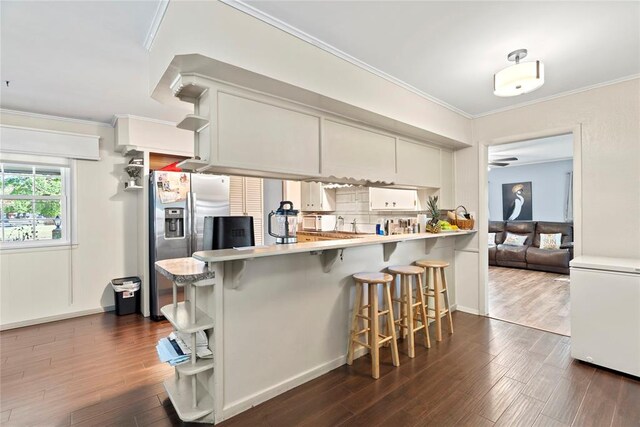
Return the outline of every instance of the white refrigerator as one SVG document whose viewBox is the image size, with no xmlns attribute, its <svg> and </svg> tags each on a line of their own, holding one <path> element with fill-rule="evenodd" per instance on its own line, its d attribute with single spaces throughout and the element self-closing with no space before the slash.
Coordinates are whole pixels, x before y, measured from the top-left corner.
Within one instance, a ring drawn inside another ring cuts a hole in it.
<svg viewBox="0 0 640 427">
<path fill-rule="evenodd" d="M 571 338 L 571 356 L 577 359 L 636 376 L 640 376 L 640 260 L 636 259 L 583 256 L 572 260 L 570 264 Z"/>
</svg>

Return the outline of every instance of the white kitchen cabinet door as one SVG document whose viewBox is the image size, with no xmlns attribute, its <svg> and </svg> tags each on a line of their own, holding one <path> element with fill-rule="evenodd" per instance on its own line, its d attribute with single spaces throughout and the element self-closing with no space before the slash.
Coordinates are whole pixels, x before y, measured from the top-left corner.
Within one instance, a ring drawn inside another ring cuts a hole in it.
<svg viewBox="0 0 640 427">
<path fill-rule="evenodd" d="M 454 179 L 454 156 L 452 152 L 445 150 L 441 150 L 440 154 L 441 168 L 441 180 L 439 196 L 439 204 L 440 208 L 450 210 L 456 207 L 455 202 Z"/>
<path fill-rule="evenodd" d="M 218 92 L 218 145 L 217 149 L 219 165 L 230 167 L 234 167 L 256 171 L 287 173 L 308 176 L 317 176 L 319 172 L 320 134 L 320 117 L 269 103 L 226 93 Z"/>
<path fill-rule="evenodd" d="M 312 182 L 303 182 L 301 185 L 301 202 L 302 200 L 301 210 L 309 212 L 330 212 L 335 210 L 335 189 L 326 189 L 322 183 Z"/>
<path fill-rule="evenodd" d="M 322 149 L 322 175 L 326 177 L 333 176 L 340 178 L 353 178 L 359 180 L 381 181 L 392 183 L 395 178 L 395 137 L 367 129 L 325 119 L 323 126 Z"/>
<path fill-rule="evenodd" d="M 263 180 L 259 178 L 231 176 L 230 181 L 229 201 L 230 207 L 230 216 L 253 216 L 254 227 L 255 245 L 263 245 L 264 225 L 263 196 Z"/>
<path fill-rule="evenodd" d="M 417 209 L 417 194 L 416 190 L 410 190 L 383 188 L 371 187 L 369 190 L 370 210 L 375 211 L 379 210 L 386 211 L 396 210 L 407 211 L 413 211 Z"/>
<path fill-rule="evenodd" d="M 411 185 L 436 188 L 441 186 L 441 170 L 440 149 L 405 140 L 398 139 L 397 148 L 397 184 Z"/>
</svg>

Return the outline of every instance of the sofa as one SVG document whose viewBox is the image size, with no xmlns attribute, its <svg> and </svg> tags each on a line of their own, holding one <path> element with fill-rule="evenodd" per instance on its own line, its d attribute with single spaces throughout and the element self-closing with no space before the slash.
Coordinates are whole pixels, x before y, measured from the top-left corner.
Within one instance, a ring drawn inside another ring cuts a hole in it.
<svg viewBox="0 0 640 427">
<path fill-rule="evenodd" d="M 564 274 L 569 274 L 569 263 L 573 256 L 573 223 L 532 221 L 489 221 L 489 233 L 495 233 L 495 246 L 489 246 L 489 265 L 536 270 Z M 559 249 L 540 249 L 540 234 L 556 234 L 561 233 L 561 245 Z M 526 237 L 523 246 L 504 245 L 507 236 L 507 232 Z"/>
</svg>

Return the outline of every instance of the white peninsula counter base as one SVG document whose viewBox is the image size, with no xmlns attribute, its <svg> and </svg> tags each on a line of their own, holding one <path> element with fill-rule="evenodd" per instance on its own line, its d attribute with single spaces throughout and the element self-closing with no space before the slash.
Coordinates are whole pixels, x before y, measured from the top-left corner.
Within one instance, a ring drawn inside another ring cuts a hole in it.
<svg viewBox="0 0 640 427">
<path fill-rule="evenodd" d="M 380 271 L 391 265 L 410 264 L 420 259 L 442 259 L 452 264 L 446 271 L 453 311 L 455 309 L 455 252 L 457 246 L 464 247 L 476 231 L 460 231 L 440 234 L 425 233 L 385 236 L 364 235 L 360 238 L 259 247 L 196 252 L 193 257 L 208 264 L 208 269 L 216 272 L 212 298 L 198 298 L 214 321 L 212 349 L 214 353 L 213 380 L 202 384 L 214 398 L 214 422 L 220 422 L 346 363 L 347 345 L 354 286 L 351 277 L 353 273 Z"/>
</svg>

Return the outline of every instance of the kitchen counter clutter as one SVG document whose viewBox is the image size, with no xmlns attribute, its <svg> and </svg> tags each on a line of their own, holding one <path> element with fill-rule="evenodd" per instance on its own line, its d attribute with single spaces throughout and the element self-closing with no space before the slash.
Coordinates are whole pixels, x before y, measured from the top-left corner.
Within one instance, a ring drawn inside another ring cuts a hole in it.
<svg viewBox="0 0 640 427">
<path fill-rule="evenodd" d="M 452 266 L 446 273 L 451 295 L 452 310 L 455 310 L 455 259 L 465 241 L 474 237 L 475 231 L 462 230 L 455 232 L 402 234 L 386 236 L 359 234 L 336 240 L 195 252 L 194 257 L 156 263 L 157 270 L 171 278 L 176 286 L 185 286 L 185 298 L 189 301 L 163 307 L 163 312 L 178 331 L 192 332 L 205 329 L 214 358 L 205 362 L 197 360 L 192 370 L 189 363 L 176 366 L 176 376 L 164 385 L 182 420 L 218 423 L 346 363 L 349 319 L 354 297 L 351 275 L 365 271 L 383 271 L 391 265 L 409 265 L 418 260 L 431 259 L 444 260 Z M 192 281 L 205 273 L 211 275 L 208 279 Z M 359 348 L 354 357 L 361 357 L 366 351 Z"/>
</svg>

